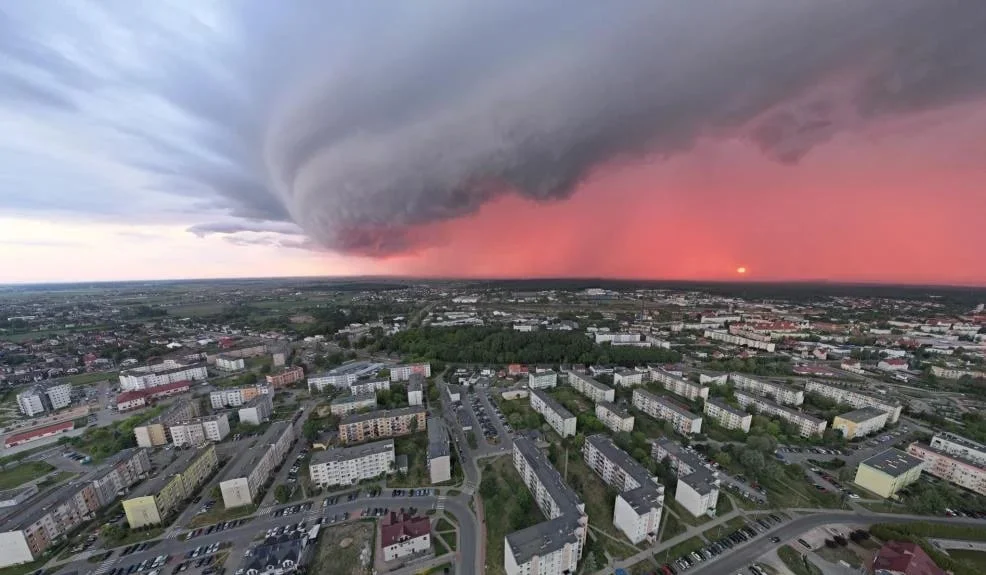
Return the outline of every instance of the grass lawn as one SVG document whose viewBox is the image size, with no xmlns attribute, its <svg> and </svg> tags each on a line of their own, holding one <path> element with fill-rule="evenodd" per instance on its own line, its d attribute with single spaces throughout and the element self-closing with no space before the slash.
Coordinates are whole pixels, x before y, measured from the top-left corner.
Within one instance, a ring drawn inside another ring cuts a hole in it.
<svg viewBox="0 0 986 575">
<path fill-rule="evenodd" d="M 622 544 L 607 537 L 600 538 L 600 545 L 611 555 L 621 559 L 633 555 L 638 551 L 620 530 L 612 524 L 616 491 L 610 488 L 586 465 L 579 452 L 573 449 L 568 451 L 568 459 L 566 481 L 580 496 L 586 507 L 586 511 L 589 517 L 589 525 L 626 544 Z M 558 468 L 564 472 L 563 455 L 559 461 Z"/>
<path fill-rule="evenodd" d="M 313 566 L 312 573 L 331 573 L 341 575 L 369 575 L 372 571 L 372 552 L 376 529 L 373 521 L 360 521 L 331 527 L 321 530 Z M 365 549 L 369 549 L 368 561 L 365 565 L 361 560 L 361 554 Z"/>
<path fill-rule="evenodd" d="M 662 542 L 672 538 L 686 531 L 686 527 L 672 514 L 665 511 L 662 518 L 662 529 L 660 539 Z"/>
<path fill-rule="evenodd" d="M 38 483 L 38 487 L 42 489 L 46 487 L 55 485 L 68 480 L 76 476 L 78 474 L 64 471 L 58 471 Z"/>
<path fill-rule="evenodd" d="M 574 414 L 586 412 L 593 413 L 595 408 L 592 403 L 585 397 L 572 388 L 568 387 L 559 386 L 546 391 Z"/>
<path fill-rule="evenodd" d="M 728 492 L 722 491 L 719 496 L 716 508 L 716 514 L 720 516 L 725 515 L 731 512 L 734 508 L 732 503 L 732 499 L 725 494 Z"/>
<path fill-rule="evenodd" d="M 706 544 L 700 537 L 695 536 L 655 555 L 655 557 L 660 564 L 671 562 L 685 555 L 704 547 Z"/>
<path fill-rule="evenodd" d="M 822 571 L 812 564 L 807 562 L 803 555 L 788 545 L 784 545 L 778 549 L 778 555 L 783 563 L 790 571 L 796 575 L 822 575 Z"/>
<path fill-rule="evenodd" d="M 447 563 L 433 567 L 427 571 L 421 575 L 437 575 L 445 573 L 446 568 L 451 572 L 452 562 Z"/>
<path fill-rule="evenodd" d="M 629 570 L 630 575 L 650 575 L 656 572 L 659 566 L 652 558 L 648 558 L 631 566 Z"/>
<path fill-rule="evenodd" d="M 455 526 L 446 518 L 443 517 L 438 520 L 435 525 L 435 530 L 440 532 L 445 531 L 454 530 Z"/>
<path fill-rule="evenodd" d="M 948 550 L 948 555 L 954 559 L 961 562 L 966 563 L 969 567 L 977 570 L 977 572 L 986 573 L 986 552 L 973 550 L 959 549 L 954 550 Z"/>
<path fill-rule="evenodd" d="M 442 539 L 449 551 L 454 553 L 457 549 L 457 539 L 455 531 L 446 531 L 444 532 L 440 532 L 441 539 Z"/>
<path fill-rule="evenodd" d="M 25 575 L 31 573 L 40 568 L 51 558 L 48 557 L 43 558 L 43 559 L 36 561 L 19 565 L 15 565 L 3 568 L 0 568 L 0 575 Z"/>
<path fill-rule="evenodd" d="M 444 555 L 450 552 L 448 548 L 445 544 L 443 538 L 436 536 L 432 538 L 434 549 L 435 556 L 439 556 Z"/>
<path fill-rule="evenodd" d="M 10 489 L 16 487 L 45 475 L 55 469 L 53 466 L 45 462 L 28 462 L 0 472 L 0 490 Z"/>
<path fill-rule="evenodd" d="M 408 459 L 408 471 L 407 475 L 395 474 L 388 477 L 387 482 L 388 487 L 412 487 L 430 484 L 430 476 L 427 465 L 427 452 L 428 442 L 427 433 L 422 431 L 408 436 L 395 438 L 395 452 L 398 456 L 404 454 Z"/>
<path fill-rule="evenodd" d="M 711 541 L 713 541 L 732 533 L 745 524 L 745 518 L 741 516 L 730 519 L 725 523 L 718 526 L 710 528 L 703 533 L 704 536 Z"/>
<path fill-rule="evenodd" d="M 665 503 L 666 508 L 672 509 L 682 522 L 694 526 L 699 526 L 713 519 L 705 515 L 695 517 L 675 500 L 670 498 L 666 498 Z"/>
<path fill-rule="evenodd" d="M 96 372 L 75 374 L 65 377 L 64 380 L 69 383 L 75 385 L 86 385 L 105 380 L 117 380 L 119 373 L 115 371 L 110 372 Z"/>
<path fill-rule="evenodd" d="M 163 534 L 165 529 L 161 527 L 145 530 L 128 530 L 125 536 L 119 539 L 108 540 L 106 544 L 110 547 L 116 547 L 128 545 L 157 538 Z"/>
<path fill-rule="evenodd" d="M 844 561 L 855 568 L 860 566 L 864 563 L 859 556 L 848 547 L 844 547 L 838 546 L 834 548 L 830 548 L 824 546 L 816 551 L 819 556 L 832 563 L 838 564 L 839 560 Z"/>
<path fill-rule="evenodd" d="M 768 501 L 773 508 L 811 507 L 824 508 L 839 508 L 843 507 L 841 496 L 828 492 L 822 492 L 806 481 L 803 475 L 792 477 L 789 473 L 782 480 L 765 483 L 768 493 Z"/>
<path fill-rule="evenodd" d="M 512 464 L 512 458 L 504 456 L 485 462 L 481 489 L 483 506 L 487 531 L 486 574 L 491 575 L 505 575 L 503 560 L 504 554 L 504 537 L 511 532 L 531 526 L 545 520 Z M 522 507 L 519 499 L 524 499 L 526 508 Z M 529 496 L 525 498 L 517 496 L 521 493 Z"/>
<path fill-rule="evenodd" d="M 193 528 L 236 519 L 253 514 L 257 509 L 257 505 L 250 505 L 228 509 L 228 510 L 217 505 L 211 510 L 203 514 L 195 515 L 187 526 Z"/>
</svg>

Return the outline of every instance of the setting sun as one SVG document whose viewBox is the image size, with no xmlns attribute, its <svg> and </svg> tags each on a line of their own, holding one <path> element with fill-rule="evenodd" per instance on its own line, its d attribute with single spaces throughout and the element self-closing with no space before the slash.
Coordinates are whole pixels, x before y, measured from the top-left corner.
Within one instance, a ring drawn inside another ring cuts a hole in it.
<svg viewBox="0 0 986 575">
<path fill-rule="evenodd" d="M 744 267 L 738 267 L 736 271 L 739 274 L 745 274 L 747 271 L 748 270 Z"/>
</svg>

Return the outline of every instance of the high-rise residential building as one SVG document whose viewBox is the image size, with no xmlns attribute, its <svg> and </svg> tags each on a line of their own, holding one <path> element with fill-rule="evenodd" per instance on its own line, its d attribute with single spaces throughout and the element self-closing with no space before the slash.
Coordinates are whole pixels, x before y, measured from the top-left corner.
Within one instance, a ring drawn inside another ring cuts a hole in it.
<svg viewBox="0 0 986 575">
<path fill-rule="evenodd" d="M 652 458 L 658 461 L 667 459 L 677 478 L 675 500 L 696 517 L 715 513 L 720 490 L 720 484 L 717 472 L 710 468 L 691 450 L 668 438 L 660 438 L 652 444 Z"/>
<path fill-rule="evenodd" d="M 390 371 L 390 378 L 392 382 L 409 381 L 413 374 L 418 374 L 426 378 L 431 377 L 431 368 L 430 363 L 416 363 L 414 364 L 406 364 L 393 367 Z"/>
<path fill-rule="evenodd" d="M 727 403 L 720 398 L 708 398 L 704 404 L 704 413 L 721 426 L 727 429 L 739 429 L 748 434 L 752 423 L 752 415 Z"/>
<path fill-rule="evenodd" d="M 405 435 L 418 431 L 426 431 L 426 411 L 423 406 L 410 406 L 405 408 L 350 414 L 342 419 L 339 426 L 339 438 L 342 443 L 356 443 L 372 439 Z"/>
<path fill-rule="evenodd" d="M 177 401 L 164 413 L 142 425 L 135 427 L 134 432 L 138 447 L 157 447 L 165 445 L 172 441 L 170 426 L 196 418 L 199 414 L 199 404 L 197 400 L 182 399 Z"/>
<path fill-rule="evenodd" d="M 222 409 L 226 407 L 239 407 L 247 403 L 259 395 L 270 395 L 273 400 L 274 391 L 272 386 L 259 384 L 254 386 L 248 386 L 233 388 L 224 388 L 210 392 L 210 401 L 213 409 Z"/>
<path fill-rule="evenodd" d="M 230 372 L 235 371 L 244 370 L 246 366 L 244 358 L 237 358 L 229 357 L 221 353 L 215 360 L 215 365 L 218 370 Z"/>
<path fill-rule="evenodd" d="M 424 390 L 426 382 L 425 377 L 420 374 L 412 374 L 407 385 L 407 392 L 408 404 L 412 406 L 419 405 L 423 405 L 424 401 Z"/>
<path fill-rule="evenodd" d="M 393 439 L 380 441 L 349 447 L 328 449 L 324 451 L 317 451 L 312 455 L 310 465 L 310 474 L 313 484 L 319 487 L 327 487 L 339 485 L 354 485 L 360 481 L 396 472 L 395 463 L 396 459 Z"/>
<path fill-rule="evenodd" d="M 33 386 L 29 389 L 18 394 L 17 399 L 18 406 L 21 412 L 30 417 L 43 413 L 56 411 L 71 404 L 71 385 L 67 383 L 51 383 Z"/>
<path fill-rule="evenodd" d="M 140 368 L 123 371 L 118 375 L 122 391 L 142 390 L 185 381 L 201 381 L 208 378 L 207 366 L 200 364 L 195 365 L 179 366 L 159 371 L 145 371 Z"/>
<path fill-rule="evenodd" d="M 604 384 L 588 376 L 572 371 L 567 372 L 569 385 L 577 391 L 596 403 L 604 401 L 611 403 L 615 401 L 615 390 Z"/>
<path fill-rule="evenodd" d="M 603 401 L 596 404 L 595 409 L 595 415 L 603 424 L 615 433 L 628 432 L 632 432 L 634 425 L 634 416 L 625 409 L 612 403 Z"/>
<path fill-rule="evenodd" d="M 704 336 L 705 338 L 735 345 L 766 351 L 771 353 L 776 350 L 776 344 L 772 342 L 752 337 L 751 334 L 740 335 L 718 330 L 704 330 Z"/>
<path fill-rule="evenodd" d="M 273 406 L 272 395 L 261 394 L 248 401 L 242 406 L 238 410 L 239 421 L 246 424 L 259 425 L 269 420 L 272 416 L 274 411 Z"/>
<path fill-rule="evenodd" d="M 301 381 L 305 378 L 304 368 L 298 366 L 283 367 L 265 376 L 265 379 L 267 384 L 276 389 L 280 389 Z"/>
<path fill-rule="evenodd" d="M 586 464 L 601 477 L 606 484 L 615 488 L 618 492 L 614 505 L 613 524 L 619 529 L 635 544 L 645 540 L 653 541 L 658 534 L 664 503 L 664 487 L 643 466 L 624 451 L 620 449 L 606 435 L 598 434 L 586 438 L 583 448 L 583 454 Z"/>
<path fill-rule="evenodd" d="M 388 378 L 376 378 L 374 379 L 364 379 L 355 381 L 349 385 L 350 394 L 357 395 L 374 394 L 379 391 L 390 390 L 391 382 Z"/>
<path fill-rule="evenodd" d="M 613 375 L 613 383 L 618 387 L 631 387 L 643 384 L 644 380 L 644 372 L 627 369 L 621 369 L 615 371 Z"/>
<path fill-rule="evenodd" d="M 227 415 L 224 413 L 216 415 L 201 417 L 171 425 L 169 429 L 175 447 L 198 446 L 206 442 L 220 442 L 231 433 Z"/>
<path fill-rule="evenodd" d="M 362 411 L 373 410 L 378 406 L 375 392 L 361 395 L 344 395 L 333 399 L 330 403 L 330 410 L 333 415 L 345 416 L 354 413 Z"/>
<path fill-rule="evenodd" d="M 504 549 L 504 566 L 507 575 L 563 575 L 575 573 L 584 548 L 588 529 L 588 517 L 585 511 L 585 506 L 576 493 L 564 483 L 559 473 L 529 438 L 520 437 L 513 441 L 513 464 L 547 520 L 533 526 L 506 535 Z"/>
<path fill-rule="evenodd" d="M 800 411 L 778 404 L 762 396 L 736 391 L 735 396 L 738 403 L 744 408 L 752 406 L 760 413 L 767 416 L 779 418 L 797 427 L 801 436 L 808 437 L 822 434 L 827 426 L 827 422 Z"/>
<path fill-rule="evenodd" d="M 208 445 L 198 449 L 175 451 L 176 459 L 154 476 L 129 493 L 123 501 L 123 509 L 131 529 L 161 524 L 175 512 L 184 501 L 192 497 L 198 489 L 212 474 L 218 467 L 218 459 L 214 445 Z"/>
<path fill-rule="evenodd" d="M 902 408 L 901 404 L 896 401 L 877 397 L 834 385 L 827 384 L 809 380 L 806 385 L 806 393 L 816 393 L 834 400 L 839 403 L 843 403 L 855 408 L 872 407 L 889 412 L 888 423 L 892 424 L 898 421 Z"/>
<path fill-rule="evenodd" d="M 436 484 L 451 480 L 451 455 L 447 429 L 440 418 L 432 418 L 428 424 L 428 463 L 430 482 Z"/>
<path fill-rule="evenodd" d="M 528 375 L 528 387 L 531 389 L 541 389 L 552 388 L 557 385 L 557 373 L 551 370 L 543 370 L 545 371 L 530 372 Z"/>
<path fill-rule="evenodd" d="M 832 424 L 832 429 L 842 432 L 845 439 L 850 440 L 858 437 L 862 437 L 881 430 L 885 427 L 889 416 L 889 412 L 873 407 L 864 407 L 835 417 Z"/>
<path fill-rule="evenodd" d="M 545 392 L 540 389 L 532 389 L 529 396 L 531 407 L 537 412 L 542 415 L 551 427 L 562 437 L 574 436 L 576 432 L 576 417 L 556 400 Z"/>
<path fill-rule="evenodd" d="M 924 462 L 923 471 L 956 485 L 982 495 L 986 495 L 986 467 L 974 461 L 963 455 L 953 454 L 920 442 L 910 444 L 907 451 L 909 455 L 916 457 Z"/>
<path fill-rule="evenodd" d="M 974 441 L 958 435 L 946 432 L 939 432 L 933 438 L 931 442 L 931 447 L 935 448 L 951 455 L 956 455 L 973 462 L 978 465 L 986 467 L 986 445 Z"/>
<path fill-rule="evenodd" d="M 700 398 L 707 399 L 709 394 L 709 387 L 701 384 L 695 383 L 657 367 L 650 367 L 650 379 L 655 382 L 660 384 L 663 388 L 677 395 L 685 398 L 689 400 L 694 401 Z"/>
<path fill-rule="evenodd" d="M 641 389 L 635 389 L 632 398 L 633 405 L 652 418 L 668 421 L 672 424 L 677 432 L 686 435 L 701 432 L 702 416 L 693 413 L 685 407 L 671 400 Z"/>
<path fill-rule="evenodd" d="M 275 421 L 252 447 L 240 453 L 235 460 L 228 465 L 219 486 L 222 494 L 224 505 L 227 509 L 248 505 L 257 501 L 260 490 L 275 468 L 283 462 L 295 439 L 294 427 L 287 421 Z"/>
<path fill-rule="evenodd" d="M 796 406 L 804 404 L 804 392 L 782 383 L 759 379 L 738 373 L 729 373 L 729 379 L 735 385 L 736 389 L 749 392 L 766 397 L 778 404 Z"/>
</svg>

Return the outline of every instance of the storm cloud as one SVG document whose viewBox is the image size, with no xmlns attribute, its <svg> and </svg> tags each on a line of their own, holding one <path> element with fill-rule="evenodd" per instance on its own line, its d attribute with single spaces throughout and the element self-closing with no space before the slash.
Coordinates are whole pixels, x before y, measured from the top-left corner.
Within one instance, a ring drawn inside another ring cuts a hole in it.
<svg viewBox="0 0 986 575">
<path fill-rule="evenodd" d="M 439 0 L 408 3 L 295 1 L 274 3 L 258 1 L 142 5 L 112 2 L 90 12 L 22 2 L 0 10 L 0 52 L 16 65 L 0 74 L 0 99 L 60 114 L 97 111 L 102 141 L 148 180 L 140 185 L 174 196 L 211 219 L 189 228 L 192 233 L 241 234 L 234 241 L 251 243 L 243 232 L 270 232 L 292 236 L 299 228 L 319 246 L 346 253 L 384 257 L 429 245 L 428 225 L 471 214 L 499 195 L 513 193 L 539 201 L 564 200 L 598 168 L 621 161 L 656 160 L 685 151 L 704 138 L 741 138 L 781 163 L 796 163 L 821 142 L 880 117 L 931 110 L 983 96 L 986 83 L 986 5 L 960 0 L 751 0 L 724 2 L 654 0 L 467 3 Z M 265 236 L 260 242 L 304 247 L 315 244 Z M 124 96 L 106 97 L 109 86 Z"/>
</svg>

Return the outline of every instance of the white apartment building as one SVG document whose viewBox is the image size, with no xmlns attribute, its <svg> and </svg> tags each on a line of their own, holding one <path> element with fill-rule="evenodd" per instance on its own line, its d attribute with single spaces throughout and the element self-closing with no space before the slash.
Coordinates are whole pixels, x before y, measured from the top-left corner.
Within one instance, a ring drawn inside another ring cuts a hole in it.
<svg viewBox="0 0 986 575">
<path fill-rule="evenodd" d="M 424 399 L 425 378 L 418 374 L 412 374 L 412 376 L 409 380 L 407 386 L 407 394 L 408 404 L 412 406 L 417 405 L 423 405 Z"/>
<path fill-rule="evenodd" d="M 344 388 L 350 386 L 360 378 L 369 377 L 377 373 L 383 366 L 382 364 L 363 361 L 355 361 L 340 366 L 325 373 L 308 376 L 309 390 L 321 392 L 327 387 Z M 393 380 L 393 371 L 391 375 Z"/>
<path fill-rule="evenodd" d="M 763 415 L 779 418 L 796 426 L 802 436 L 809 437 L 822 434 L 827 426 L 827 422 L 802 412 L 778 404 L 764 397 L 736 390 L 735 395 L 738 402 L 743 408 L 753 406 Z"/>
<path fill-rule="evenodd" d="M 533 409 L 544 417 L 549 424 L 561 437 L 574 436 L 576 433 L 576 417 L 557 401 L 545 392 L 539 389 L 532 389 L 530 396 L 530 404 Z"/>
<path fill-rule="evenodd" d="M 229 372 L 234 371 L 244 370 L 246 366 L 244 358 L 231 358 L 220 355 L 216 358 L 215 367 L 220 370 Z"/>
<path fill-rule="evenodd" d="M 749 433 L 752 422 L 752 415 L 740 409 L 735 408 L 719 398 L 710 398 L 705 401 L 704 408 L 704 413 L 715 421 L 721 426 L 727 429 L 740 429 L 745 433 Z"/>
<path fill-rule="evenodd" d="M 907 449 L 907 453 L 924 461 L 923 470 L 935 476 L 958 486 L 972 491 L 981 495 L 986 495 L 986 468 L 970 459 L 961 455 L 952 454 L 924 443 L 914 442 Z"/>
<path fill-rule="evenodd" d="M 609 343 L 615 346 L 622 345 L 630 345 L 642 343 L 643 338 L 640 333 L 628 333 L 601 331 L 593 333 L 595 344 Z"/>
<path fill-rule="evenodd" d="M 931 447 L 948 454 L 957 456 L 970 461 L 980 466 L 986 467 L 986 445 L 971 440 L 948 432 L 940 432 L 934 436 L 931 442 Z"/>
<path fill-rule="evenodd" d="M 513 464 L 547 520 L 534 526 L 511 533 L 505 537 L 504 554 L 504 567 L 507 575 L 568 575 L 576 572 L 584 549 L 588 526 L 588 517 L 585 511 L 585 506 L 576 493 L 565 484 L 558 471 L 552 467 L 546 456 L 540 452 L 531 440 L 521 437 L 513 441 Z"/>
<path fill-rule="evenodd" d="M 391 381 L 385 378 L 381 379 L 372 379 L 355 381 L 349 385 L 350 394 L 358 396 L 360 395 L 373 394 L 379 391 L 390 390 Z"/>
<path fill-rule="evenodd" d="M 615 400 L 615 390 L 604 384 L 603 384 L 588 376 L 570 371 L 568 373 L 568 381 L 570 386 L 596 403 L 604 401 L 613 403 Z"/>
<path fill-rule="evenodd" d="M 270 419 L 273 413 L 273 405 L 271 395 L 259 395 L 246 403 L 238 410 L 239 422 L 258 425 Z"/>
<path fill-rule="evenodd" d="M 315 451 L 311 457 L 310 474 L 313 483 L 319 487 L 344 486 L 353 485 L 363 480 L 378 477 L 384 474 L 393 474 L 396 470 L 396 457 L 393 439 L 386 440 L 350 447 L 334 448 L 323 451 Z"/>
<path fill-rule="evenodd" d="M 950 367 L 932 366 L 931 371 L 934 376 L 945 379 L 952 379 L 956 380 L 963 377 L 980 378 L 986 378 L 986 372 Z"/>
<path fill-rule="evenodd" d="M 587 437 L 583 447 L 583 454 L 586 464 L 598 474 L 606 484 L 612 486 L 619 491 L 614 506 L 613 524 L 619 529 L 635 544 L 645 540 L 653 541 L 658 532 L 664 503 L 664 488 L 655 477 L 651 476 L 643 466 L 624 451 L 620 449 L 606 435 L 598 434 Z"/>
<path fill-rule="evenodd" d="M 728 373 L 713 373 L 699 372 L 699 383 L 703 385 L 709 385 L 713 384 L 718 385 L 726 385 L 728 382 Z"/>
<path fill-rule="evenodd" d="M 734 345 L 747 347 L 773 353 L 776 349 L 776 344 L 772 342 L 755 339 L 739 335 L 735 335 L 725 331 L 713 330 L 705 330 L 704 337 L 710 339 Z"/>
<path fill-rule="evenodd" d="M 31 417 L 45 412 L 46 410 L 42 401 L 43 392 L 36 392 L 35 389 L 17 394 L 17 401 L 20 412 L 27 416 Z"/>
<path fill-rule="evenodd" d="M 650 376 L 651 380 L 662 385 L 663 388 L 677 395 L 693 401 L 700 398 L 707 399 L 709 395 L 709 386 L 694 383 L 657 367 L 650 367 Z"/>
<path fill-rule="evenodd" d="M 734 372 L 729 374 L 730 381 L 735 385 L 736 389 L 750 392 L 770 398 L 776 403 L 783 405 L 791 405 L 796 406 L 804 404 L 804 391 L 793 388 L 785 384 L 758 379 L 750 376 Z"/>
<path fill-rule="evenodd" d="M 633 415 L 626 410 L 610 402 L 597 402 L 595 408 L 595 415 L 603 424 L 615 433 L 630 432 L 633 430 L 635 420 Z"/>
<path fill-rule="evenodd" d="M 56 411 L 71 404 L 71 385 L 67 383 L 57 384 L 37 385 L 17 395 L 17 401 L 20 411 L 29 417 L 43 413 Z"/>
<path fill-rule="evenodd" d="M 217 442 L 221 441 L 231 432 L 226 413 L 206 417 L 198 418 L 169 426 L 173 444 L 177 447 L 198 446 L 208 441 Z"/>
<path fill-rule="evenodd" d="M 207 379 L 208 373 L 205 365 L 190 365 L 161 371 L 144 371 L 130 370 L 121 372 L 119 376 L 122 391 L 142 390 L 183 381 L 201 381 Z"/>
<path fill-rule="evenodd" d="M 541 389 L 552 388 L 557 385 L 557 373 L 552 370 L 545 370 L 547 371 L 533 372 L 529 373 L 528 386 L 531 389 Z"/>
<path fill-rule="evenodd" d="M 333 415 L 344 416 L 360 411 L 373 410 L 378 406 L 376 394 L 372 393 L 360 395 L 350 395 L 342 396 L 332 400 L 330 404 L 330 411 Z"/>
<path fill-rule="evenodd" d="M 428 425 L 428 463 L 430 480 L 433 485 L 451 480 L 451 458 L 448 434 L 441 418 L 432 418 Z"/>
<path fill-rule="evenodd" d="M 679 433 L 687 435 L 701 432 L 702 417 L 693 413 L 683 406 L 672 401 L 644 390 L 635 389 L 632 398 L 633 405 L 652 418 L 669 421 Z"/>
<path fill-rule="evenodd" d="M 847 440 L 868 435 L 881 430 L 885 427 L 889 416 L 889 412 L 872 407 L 865 407 L 836 416 L 833 420 L 832 428 L 841 432 Z"/>
<path fill-rule="evenodd" d="M 819 394 L 832 399 L 838 402 L 847 404 L 855 408 L 872 407 L 886 411 L 890 414 L 888 421 L 891 424 L 898 422 L 902 408 L 901 403 L 887 399 L 883 399 L 848 389 L 815 381 L 808 381 L 806 385 L 806 392 Z"/>
<path fill-rule="evenodd" d="M 283 462 L 295 439 L 294 428 L 288 421 L 276 421 L 268 429 L 262 438 L 255 443 L 253 447 L 242 452 L 235 461 L 227 465 L 223 480 L 219 484 L 225 508 L 233 508 L 251 504 L 256 500 L 261 488 L 268 479 L 274 468 Z"/>
<path fill-rule="evenodd" d="M 418 363 L 412 364 L 399 365 L 391 368 L 390 374 L 390 378 L 392 382 L 409 381 L 414 374 L 419 374 L 425 378 L 431 377 L 431 368 L 430 363 Z"/>
<path fill-rule="evenodd" d="M 259 395 L 270 395 L 273 399 L 273 389 L 267 385 L 252 386 L 233 388 L 224 388 L 210 392 L 210 401 L 213 409 L 222 409 L 226 407 L 238 407 L 243 405 Z"/>
<path fill-rule="evenodd" d="M 641 385 L 644 381 L 644 372 L 640 372 L 635 370 L 622 369 L 614 372 L 613 377 L 614 385 L 621 387 L 631 387 Z"/>
<path fill-rule="evenodd" d="M 660 438 L 652 444 L 652 458 L 659 462 L 667 459 L 677 478 L 675 499 L 694 516 L 714 514 L 718 501 L 720 486 L 717 472 L 707 466 L 690 448 L 686 448 L 668 438 Z"/>
</svg>

